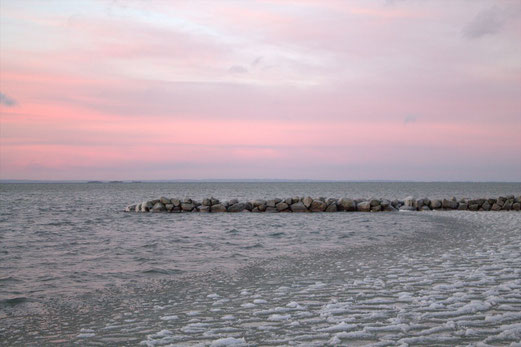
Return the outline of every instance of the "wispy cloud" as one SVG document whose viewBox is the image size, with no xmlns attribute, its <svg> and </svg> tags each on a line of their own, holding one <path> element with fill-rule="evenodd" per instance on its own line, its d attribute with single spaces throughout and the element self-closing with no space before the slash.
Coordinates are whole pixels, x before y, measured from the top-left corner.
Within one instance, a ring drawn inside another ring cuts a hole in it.
<svg viewBox="0 0 521 347">
<path fill-rule="evenodd" d="M 243 66 L 239 65 L 234 65 L 229 68 L 229 72 L 239 74 L 243 74 L 248 72 L 248 69 Z"/>
<path fill-rule="evenodd" d="M 500 8 L 494 5 L 493 7 L 482 10 L 468 23 L 464 26 L 463 30 L 463 34 L 466 38 L 473 39 L 479 38 L 488 35 L 492 35 L 497 33 L 501 30 L 505 23 L 508 18 L 507 14 Z"/>
<path fill-rule="evenodd" d="M 9 107 L 15 106 L 17 104 L 16 100 L 15 100 L 7 95 L 2 93 L 0 93 L 0 105 L 3 105 Z"/>
</svg>

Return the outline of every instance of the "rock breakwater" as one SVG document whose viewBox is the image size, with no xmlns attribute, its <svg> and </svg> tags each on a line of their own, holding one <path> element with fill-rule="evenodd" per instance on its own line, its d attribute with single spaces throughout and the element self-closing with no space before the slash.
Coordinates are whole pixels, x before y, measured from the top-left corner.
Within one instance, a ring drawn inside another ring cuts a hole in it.
<svg viewBox="0 0 521 347">
<path fill-rule="evenodd" d="M 260 199 L 245 202 L 241 202 L 236 199 L 224 201 L 211 197 L 198 201 L 187 198 L 183 199 L 162 197 L 158 199 L 145 201 L 141 203 L 130 205 L 125 208 L 125 212 L 154 212 L 177 213 L 197 212 L 206 213 L 222 213 L 227 212 L 231 213 L 244 212 L 273 213 L 292 212 L 296 213 L 315 212 L 378 212 L 411 211 L 452 210 L 485 211 L 521 211 L 521 196 L 508 195 L 496 198 L 458 199 L 454 197 L 447 199 L 431 199 L 427 198 L 417 199 L 413 197 L 408 197 L 402 200 L 394 200 L 371 198 L 373 199 L 330 198 L 294 197 L 282 199 L 278 198 L 268 200 Z"/>
</svg>

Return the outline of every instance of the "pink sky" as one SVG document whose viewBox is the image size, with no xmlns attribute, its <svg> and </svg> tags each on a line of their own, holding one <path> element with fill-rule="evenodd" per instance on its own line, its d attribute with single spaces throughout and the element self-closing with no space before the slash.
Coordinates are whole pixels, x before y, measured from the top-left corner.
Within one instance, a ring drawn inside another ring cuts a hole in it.
<svg viewBox="0 0 521 347">
<path fill-rule="evenodd" d="M 411 180 L 474 180 L 521 181 L 521 3 L 517 1 L 422 1 L 416 0 L 346 1 L 318 0 L 169 2 L 165 1 L 0 1 L 0 179 L 144 179 L 266 178 L 360 180 L 388 179 Z"/>
</svg>

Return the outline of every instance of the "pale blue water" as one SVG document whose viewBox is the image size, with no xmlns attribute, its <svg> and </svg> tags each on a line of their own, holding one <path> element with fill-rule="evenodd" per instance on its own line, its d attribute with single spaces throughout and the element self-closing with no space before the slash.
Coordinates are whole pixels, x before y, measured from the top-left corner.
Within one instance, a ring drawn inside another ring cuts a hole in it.
<svg viewBox="0 0 521 347">
<path fill-rule="evenodd" d="M 332 300 L 346 299 L 341 289 L 359 288 L 361 293 L 372 291 L 366 299 L 379 296 L 378 286 L 368 285 L 392 272 L 380 273 L 382 264 L 396 267 L 396 276 L 413 266 L 400 257 L 416 257 L 416 272 L 427 271 L 429 261 L 454 249 L 471 248 L 473 256 L 481 251 L 488 262 L 497 261 L 506 275 L 502 283 L 499 278 L 481 286 L 490 291 L 506 282 L 515 293 L 519 272 L 494 257 L 501 252 L 505 240 L 518 242 L 520 213 L 411 213 L 349 214 L 132 214 L 121 212 L 126 205 L 161 196 L 250 200 L 264 198 L 302 196 L 403 198 L 409 195 L 420 197 L 493 197 L 510 194 L 521 195 L 521 183 L 141 183 L 137 184 L 2 184 L 0 190 L 0 324 L 0 344 L 39 344 L 80 342 L 84 344 L 132 344 L 209 343 L 228 337 L 254 344 L 269 341 L 274 345 L 294 343 L 323 344 L 349 328 L 327 330 L 325 324 L 345 322 L 325 313 Z M 463 328 L 449 328 L 447 344 L 462 341 L 480 341 L 503 332 L 499 323 L 496 331 L 453 340 Z M 369 329 L 368 321 L 360 318 L 356 330 L 365 331 L 354 340 L 370 343 L 382 341 L 384 335 Z M 494 306 L 510 313 L 521 307 L 521 297 Z M 416 335 L 409 332 L 412 322 L 400 320 L 410 328 L 400 330 L 403 336 L 386 337 L 393 342 Z M 409 313 L 422 312 L 417 320 L 426 326 L 437 325 L 436 320 L 425 321 L 421 308 L 411 307 Z M 263 299 L 272 304 L 259 304 L 253 316 L 243 304 Z M 391 326 L 398 316 L 390 314 L 379 326 Z M 491 236 L 487 220 L 492 220 L 499 230 Z M 521 261 L 516 249 L 509 249 L 509 258 Z M 211 295 L 218 291 L 227 301 L 214 305 L 218 298 Z M 305 310 L 284 306 L 298 300 Z M 299 293 L 304 289 L 317 292 L 312 297 Z M 314 332 L 308 339 L 299 340 L 305 331 Z M 258 311 L 262 305 L 272 307 L 266 314 Z M 478 260 L 475 271 L 487 272 Z M 419 281 L 426 291 L 434 285 Z M 339 342 L 354 341 L 340 334 Z M 266 324 L 274 326 L 263 331 L 257 327 Z M 361 269 L 371 275 L 371 280 L 360 274 Z M 441 271 L 425 277 L 444 276 Z M 281 296 L 290 300 L 282 306 Z M 169 316 L 165 310 L 177 319 L 161 319 Z M 441 269 L 448 264 L 442 262 L 437 265 Z M 507 321 L 519 322 L 521 316 Z M 457 281 L 445 278 L 441 282 Z"/>
</svg>

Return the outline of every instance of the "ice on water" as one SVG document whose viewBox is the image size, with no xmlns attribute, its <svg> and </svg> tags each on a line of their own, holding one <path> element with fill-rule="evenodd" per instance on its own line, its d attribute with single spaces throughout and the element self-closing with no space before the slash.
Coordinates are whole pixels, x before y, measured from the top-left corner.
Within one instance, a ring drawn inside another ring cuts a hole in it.
<svg viewBox="0 0 521 347">
<path fill-rule="evenodd" d="M 378 346 L 403 345 L 504 345 L 519 346 L 521 335 L 521 221 L 519 214 L 495 213 L 452 213 L 448 216 L 438 213 L 444 227 L 437 233 L 412 236 L 394 244 L 367 246 L 305 257 L 281 258 L 266 264 L 247 268 L 241 273 L 211 283 L 189 294 L 165 290 L 163 302 L 146 302 L 131 315 L 137 320 L 129 325 L 120 319 L 110 320 L 111 329 L 85 330 L 78 335 L 77 339 L 106 343 L 131 332 L 140 336 L 140 343 L 147 346 L 176 345 L 224 346 L 269 345 L 367 345 Z M 153 310 L 154 305 L 165 305 L 164 310 Z M 460 233 L 462 224 L 470 226 Z"/>
</svg>

